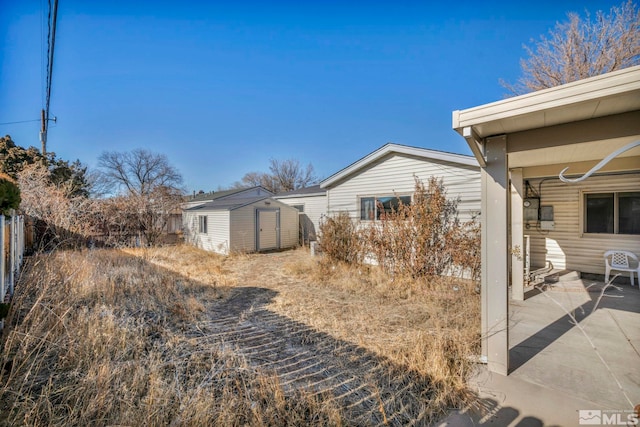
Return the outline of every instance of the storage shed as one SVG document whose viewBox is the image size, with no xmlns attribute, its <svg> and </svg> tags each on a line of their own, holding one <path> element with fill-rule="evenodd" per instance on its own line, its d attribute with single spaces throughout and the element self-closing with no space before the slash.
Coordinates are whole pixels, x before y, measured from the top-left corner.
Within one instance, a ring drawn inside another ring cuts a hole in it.
<svg viewBox="0 0 640 427">
<path fill-rule="evenodd" d="M 274 199 L 262 196 L 262 197 L 216 200 L 183 210 L 183 217 L 185 242 L 192 244 L 200 248 L 222 254 L 228 254 L 232 252 L 255 252 L 295 247 L 298 243 L 298 210 Z"/>
</svg>

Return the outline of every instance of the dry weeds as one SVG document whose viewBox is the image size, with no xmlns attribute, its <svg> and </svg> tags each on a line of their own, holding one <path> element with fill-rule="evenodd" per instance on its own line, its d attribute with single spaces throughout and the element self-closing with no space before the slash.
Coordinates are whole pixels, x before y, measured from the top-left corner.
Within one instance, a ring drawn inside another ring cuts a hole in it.
<svg viewBox="0 0 640 427">
<path fill-rule="evenodd" d="M 286 270 L 313 285 L 290 286 L 277 297 L 272 308 L 283 315 L 298 319 L 313 327 L 363 347 L 418 375 L 432 384 L 436 390 L 428 404 L 428 410 L 434 414 L 443 413 L 448 408 L 461 406 L 471 398 L 466 382 L 473 366 L 471 359 L 480 352 L 480 302 L 475 282 L 447 277 L 430 277 L 415 279 L 408 277 L 390 277 L 375 266 L 354 266 L 329 262 L 325 259 L 315 259 L 304 255 L 284 265 Z"/>
<path fill-rule="evenodd" d="M 2 387 L 0 391 L 0 424 L 5 425 L 255 425 L 282 425 L 285 419 L 293 425 L 341 425 L 340 414 L 318 396 L 301 393 L 284 394 L 277 378 L 272 373 L 259 371 L 247 364 L 243 357 L 221 343 L 201 339 L 204 335 L 200 326 L 205 319 L 205 307 L 217 302 L 227 289 L 220 289 L 216 284 L 190 280 L 145 261 L 111 249 L 79 252 L 60 252 L 31 259 L 18 286 L 3 342 L 2 357 Z"/>
<path fill-rule="evenodd" d="M 2 386 L 0 396 L 2 423 L 8 425 L 405 425 L 424 425 L 441 416 L 449 407 L 460 406 L 469 396 L 464 382 L 471 366 L 468 356 L 477 351 L 479 332 L 479 298 L 472 283 L 447 279 L 390 279 L 373 267 L 356 268 L 319 262 L 303 249 L 280 253 L 220 257 L 186 246 L 117 251 L 62 252 L 32 259 L 18 287 L 8 330 L 4 337 Z"/>
</svg>

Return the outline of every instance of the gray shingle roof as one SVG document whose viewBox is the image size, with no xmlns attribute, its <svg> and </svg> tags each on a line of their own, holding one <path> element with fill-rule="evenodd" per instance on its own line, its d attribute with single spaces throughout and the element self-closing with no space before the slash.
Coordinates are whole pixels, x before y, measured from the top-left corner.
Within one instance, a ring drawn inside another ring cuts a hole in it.
<svg viewBox="0 0 640 427">
<path fill-rule="evenodd" d="M 190 208 L 184 210 L 186 211 L 211 210 L 232 210 L 242 206 L 245 206 L 261 200 L 267 199 L 270 197 L 266 195 L 264 196 L 259 196 L 247 198 L 235 198 L 229 199 L 215 200 Z"/>
<path fill-rule="evenodd" d="M 185 198 L 185 202 L 210 201 L 215 200 L 238 193 L 248 190 L 260 187 L 264 191 L 268 194 L 273 194 L 259 185 L 255 187 L 248 187 L 219 191 L 214 191 L 205 193 L 197 194 L 194 196 L 188 196 Z"/>
</svg>

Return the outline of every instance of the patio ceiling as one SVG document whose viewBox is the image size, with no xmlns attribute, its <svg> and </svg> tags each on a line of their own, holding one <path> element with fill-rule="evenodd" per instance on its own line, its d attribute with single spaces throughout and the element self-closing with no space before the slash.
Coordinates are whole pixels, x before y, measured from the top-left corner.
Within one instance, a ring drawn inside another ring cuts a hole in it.
<svg viewBox="0 0 640 427">
<path fill-rule="evenodd" d="M 614 151 L 634 141 L 640 139 L 640 135 L 594 141 L 553 147 L 534 149 L 524 151 L 509 153 L 509 167 L 528 167 L 546 165 L 566 165 L 570 163 L 589 161 L 600 161 Z M 618 156 L 620 158 L 634 158 L 623 163 L 626 165 L 636 165 L 636 169 L 640 169 L 640 145 L 627 151 Z"/>
</svg>

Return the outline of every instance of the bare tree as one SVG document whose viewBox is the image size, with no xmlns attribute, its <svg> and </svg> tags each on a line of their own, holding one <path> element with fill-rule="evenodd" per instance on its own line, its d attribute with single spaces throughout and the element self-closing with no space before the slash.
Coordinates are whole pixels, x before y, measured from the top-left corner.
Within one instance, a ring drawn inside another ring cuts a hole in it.
<svg viewBox="0 0 640 427">
<path fill-rule="evenodd" d="M 315 175 L 313 166 L 309 164 L 305 167 L 301 166 L 299 161 L 295 159 L 289 159 L 280 161 L 275 159 L 270 159 L 270 168 L 271 174 L 275 179 L 279 188 L 279 191 L 290 191 L 305 187 L 318 181 Z"/>
<path fill-rule="evenodd" d="M 135 229 L 148 245 L 155 245 L 163 233 L 171 216 L 178 213 L 183 191 L 180 186 L 182 182 L 182 176 L 169 162 L 168 158 L 164 155 L 155 153 L 142 149 L 137 149 L 130 152 L 105 152 L 99 157 L 98 162 L 103 182 L 121 190 L 118 198 L 108 206 L 117 205 L 122 212 L 121 221 L 127 219 L 133 223 L 127 224 L 118 224 L 118 230 L 130 230 Z"/>
<path fill-rule="evenodd" d="M 299 160 L 293 159 L 280 160 L 270 159 L 269 173 L 261 172 L 250 172 L 244 175 L 241 181 L 234 184 L 234 187 L 260 186 L 274 193 L 296 190 L 317 183 L 317 178 L 315 175 L 313 166 L 309 164 L 305 167 L 301 166 Z"/>
<path fill-rule="evenodd" d="M 556 24 L 555 28 L 549 31 L 548 37 L 542 35 L 538 41 L 531 40 L 531 46 L 523 45 L 529 58 L 520 60 L 523 75 L 514 86 L 501 80 L 501 84 L 514 95 L 530 92 L 552 87 L 640 64 L 640 14 L 632 0 L 628 0 L 620 6 L 611 8 L 608 15 L 599 10 L 593 19 L 587 10 L 584 19 L 575 13 L 568 13 L 568 21 Z"/>
<path fill-rule="evenodd" d="M 154 153 L 143 149 L 136 149 L 130 152 L 103 152 L 98 159 L 98 165 L 102 172 L 103 179 L 107 184 L 115 186 L 119 189 L 125 189 L 127 194 L 143 195 L 152 193 L 157 188 L 168 188 L 179 189 L 182 182 L 182 175 L 169 162 L 167 157 L 163 154 Z"/>
<path fill-rule="evenodd" d="M 266 189 L 274 193 L 279 192 L 278 188 L 278 183 L 272 175 L 262 172 L 249 172 L 244 175 L 241 181 L 236 183 L 234 187 L 240 188 L 249 186 L 252 187 L 257 186 L 261 186 Z"/>
</svg>

